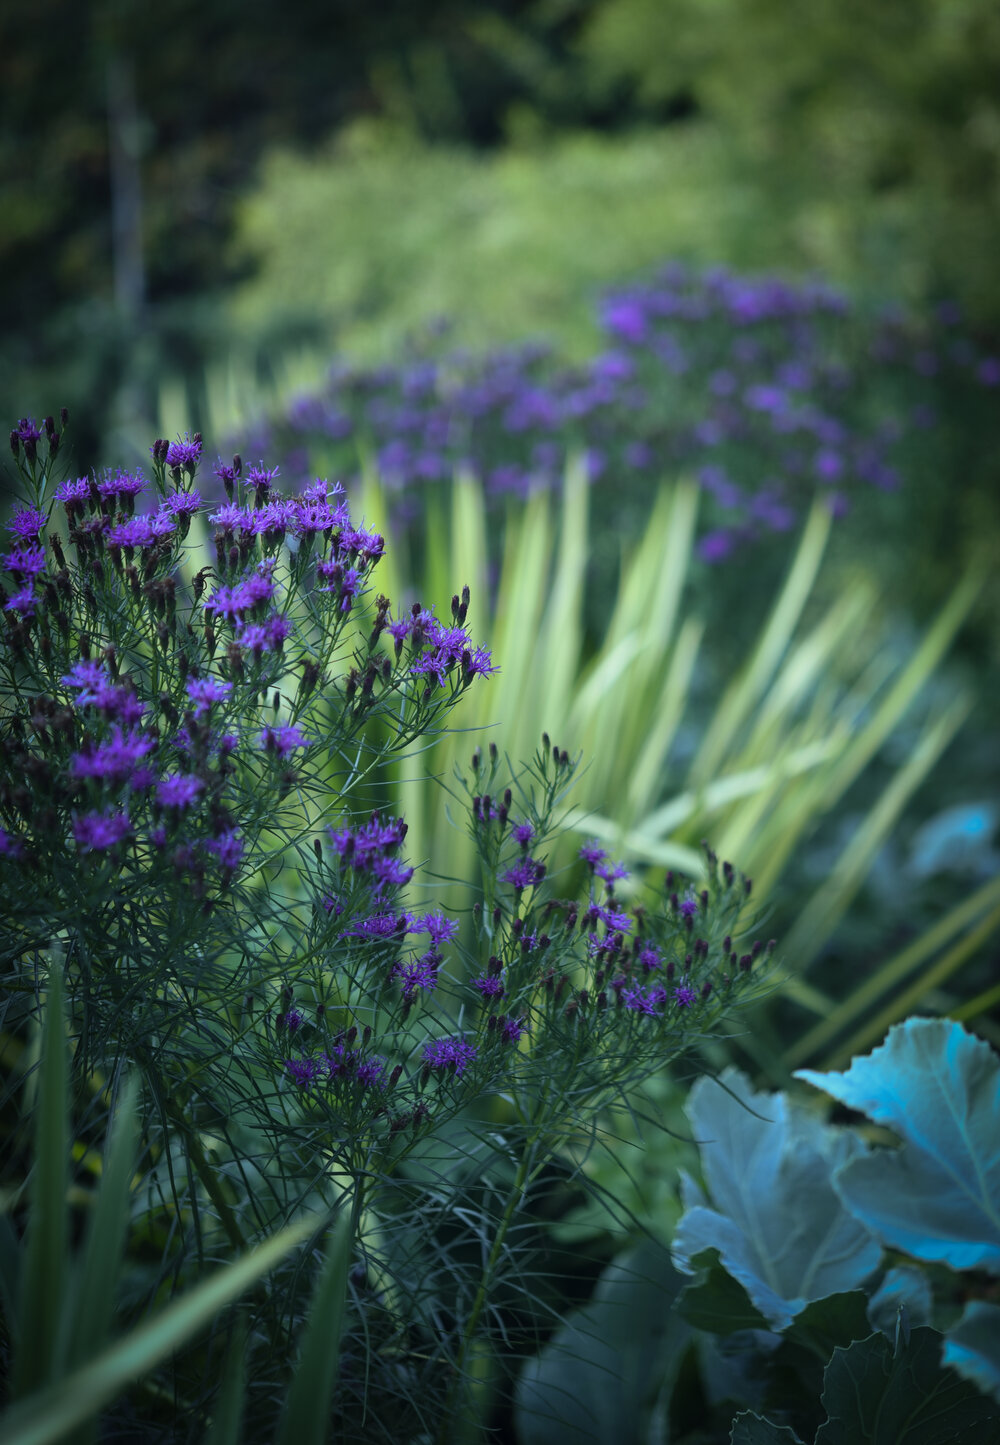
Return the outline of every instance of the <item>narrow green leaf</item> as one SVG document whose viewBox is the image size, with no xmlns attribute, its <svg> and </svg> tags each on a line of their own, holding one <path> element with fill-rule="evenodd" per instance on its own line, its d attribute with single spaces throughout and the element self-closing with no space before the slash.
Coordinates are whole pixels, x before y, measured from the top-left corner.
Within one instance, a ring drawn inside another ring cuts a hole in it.
<svg viewBox="0 0 1000 1445">
<path fill-rule="evenodd" d="M 329 1438 L 331 1402 L 339 1368 L 339 1346 L 345 1313 L 347 1278 L 353 1241 L 353 1227 L 350 1210 L 342 1209 L 331 1232 L 325 1258 L 303 1332 L 299 1363 L 289 1389 L 286 1410 L 278 1437 L 278 1445 L 324 1445 Z"/>
<path fill-rule="evenodd" d="M 855 832 L 826 880 L 812 897 L 783 942 L 783 950 L 799 972 L 805 971 L 816 957 L 853 900 L 865 877 L 876 853 L 899 818 L 906 804 L 956 734 L 970 711 L 971 701 L 967 695 L 960 693 L 945 710 L 926 727 L 906 762 L 897 772 Z"/>
<path fill-rule="evenodd" d="M 237 1316 L 223 1366 L 220 1388 L 213 1404 L 211 1421 L 202 1445 L 241 1445 L 245 1396 L 247 1333 L 246 1321 Z"/>
<path fill-rule="evenodd" d="M 69 1145 L 68 1130 L 68 1063 L 63 1010 L 62 960 L 54 956 L 50 961 L 48 994 L 44 1007 L 34 1141 L 35 1162 L 29 1189 L 30 1209 L 26 1232 L 26 1251 L 21 1299 L 20 1344 L 12 1371 L 11 1399 L 19 1400 L 52 1379 L 59 1367 L 57 1349 L 67 1308 L 68 1280 L 68 1233 L 67 1206 Z"/>
<path fill-rule="evenodd" d="M 157 1315 L 72 1374 L 15 1405 L 4 1417 L 0 1445 L 50 1445 L 108 1405 L 119 1393 L 168 1358 L 209 1323 L 223 1309 L 263 1277 L 317 1229 L 320 1222 L 315 1216 L 300 1219 L 181 1297 Z"/>
</svg>

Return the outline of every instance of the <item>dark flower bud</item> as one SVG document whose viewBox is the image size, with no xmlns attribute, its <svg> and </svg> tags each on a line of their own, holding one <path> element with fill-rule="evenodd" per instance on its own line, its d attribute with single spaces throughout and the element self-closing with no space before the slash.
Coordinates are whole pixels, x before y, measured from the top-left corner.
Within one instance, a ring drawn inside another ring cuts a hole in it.
<svg viewBox="0 0 1000 1445">
<path fill-rule="evenodd" d="M 580 1007 L 586 1007 L 589 1001 L 589 993 L 587 989 L 583 988 L 578 993 L 577 997 Z"/>
<path fill-rule="evenodd" d="M 542 751 L 545 756 L 551 751 L 551 741 L 547 733 L 543 731 L 542 738 Z"/>
<path fill-rule="evenodd" d="M 362 1035 L 362 1043 L 363 1047 L 366 1047 L 370 1041 L 372 1034 L 372 1027 L 369 1025 L 365 1025 Z"/>
<path fill-rule="evenodd" d="M 670 890 L 674 889 L 675 877 L 673 870 L 668 870 L 666 873 L 664 883 L 665 889 Z"/>
<path fill-rule="evenodd" d="M 479 772 L 481 765 L 481 753 L 479 748 L 477 747 L 472 754 L 471 765 L 473 772 Z"/>
<path fill-rule="evenodd" d="M 668 980 L 672 980 L 675 974 L 675 965 L 673 961 L 668 961 L 665 971 Z"/>
<path fill-rule="evenodd" d="M 320 668 L 318 664 L 308 659 L 303 665 L 300 691 L 302 698 L 308 698 L 316 687 L 320 674 Z"/>
<path fill-rule="evenodd" d="M 393 1069 L 390 1074 L 387 1086 L 391 1089 L 396 1085 L 403 1071 L 403 1065 L 397 1064 Z"/>
<path fill-rule="evenodd" d="M 750 970 L 752 963 L 752 956 L 748 952 L 747 954 L 741 955 L 739 959 L 739 966 L 742 972 L 747 972 Z"/>
<path fill-rule="evenodd" d="M 480 926 L 482 917 L 482 902 L 477 900 L 472 909 L 473 919 L 476 926 Z"/>
<path fill-rule="evenodd" d="M 699 895 L 701 905 L 703 910 L 707 910 L 709 906 L 709 894 L 708 890 L 703 890 Z"/>
<path fill-rule="evenodd" d="M 758 959 L 763 951 L 764 945 L 760 940 L 757 940 L 752 944 L 751 955 L 754 960 Z"/>
<path fill-rule="evenodd" d="M 502 916 L 501 911 L 499 907 L 494 907 L 492 914 L 492 921 L 494 929 L 498 928 L 500 924 Z"/>
<path fill-rule="evenodd" d="M 49 452 L 49 456 L 54 459 L 58 454 L 60 442 L 60 432 L 54 431 L 48 436 Z"/>
<path fill-rule="evenodd" d="M 313 849 L 318 863 L 322 863 L 323 854 L 322 851 L 322 844 L 320 838 L 314 838 L 313 843 Z"/>
<path fill-rule="evenodd" d="M 702 1000 L 706 1000 L 712 991 L 712 983 L 710 980 L 706 980 L 701 987 L 701 996 Z"/>
<path fill-rule="evenodd" d="M 746 878 L 744 881 L 744 891 L 746 896 L 750 896 L 752 889 L 752 879 Z"/>
<path fill-rule="evenodd" d="M 68 409 L 64 406 L 60 408 L 60 423 L 64 430 L 67 425 L 69 418 Z"/>
<path fill-rule="evenodd" d="M 603 1011 L 607 1008 L 608 1001 L 607 992 L 602 989 L 598 994 L 596 1000 L 597 1008 Z"/>
<path fill-rule="evenodd" d="M 356 1025 L 352 1025 L 348 1030 L 346 1036 L 346 1042 L 349 1047 L 352 1047 L 357 1038 L 358 1030 Z"/>
<path fill-rule="evenodd" d="M 498 749 L 496 743 L 491 741 L 489 745 L 489 755 L 491 763 L 495 765 L 498 760 Z"/>
<path fill-rule="evenodd" d="M 724 955 L 728 955 L 732 950 L 732 943 L 731 936 L 726 935 L 723 940 L 722 947 Z"/>
<path fill-rule="evenodd" d="M 11 451 L 16 461 L 19 457 L 20 441 L 17 429 L 12 429 L 9 434 L 9 438 Z"/>
</svg>

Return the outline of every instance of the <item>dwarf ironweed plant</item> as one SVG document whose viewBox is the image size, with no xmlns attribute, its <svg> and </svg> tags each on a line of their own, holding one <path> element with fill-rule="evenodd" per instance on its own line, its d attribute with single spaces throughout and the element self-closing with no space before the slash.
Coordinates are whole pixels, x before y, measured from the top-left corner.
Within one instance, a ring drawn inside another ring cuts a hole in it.
<svg viewBox="0 0 1000 1445">
<path fill-rule="evenodd" d="M 525 1201 L 545 1169 L 627 1103 L 629 1088 L 700 1041 L 756 982 L 763 945 L 739 942 L 750 884 L 710 854 L 709 883 L 695 894 L 674 886 L 639 902 L 624 871 L 593 844 L 583 849 L 592 882 L 586 898 L 561 898 L 545 854 L 579 762 L 545 739 L 532 761 L 511 770 L 493 744 L 459 781 L 482 881 L 468 901 L 471 944 L 459 944 L 459 920 L 419 898 L 403 820 L 374 808 L 373 781 L 382 763 L 442 727 L 464 692 L 496 667 L 468 629 L 469 589 L 454 596 L 448 625 L 420 603 L 401 614 L 372 587 L 384 540 L 353 520 L 341 489 L 318 480 L 293 497 L 280 493 L 275 470 L 218 462 L 226 503 L 206 507 L 196 488 L 202 438 L 153 443 L 151 468 L 56 481 L 59 433 L 23 420 L 10 439 L 25 496 L 8 525 L 0 673 L 0 939 L 10 1035 L 28 1040 L 54 969 L 62 980 L 73 1047 L 74 1131 L 81 1149 L 100 1150 L 125 1072 L 139 1078 L 144 1158 L 133 1193 L 134 1230 L 126 1318 L 190 1284 L 213 1262 L 242 1251 L 309 1207 L 350 1217 L 354 1257 L 331 1435 L 361 1440 L 447 1440 L 484 1405 L 472 1384 L 482 1359 L 503 1354 L 505 1331 L 496 1291 L 531 1293 L 518 1253 Z M 313 1255 L 277 1273 L 247 1304 L 248 1439 L 271 1440 L 292 1372 Z M 128 1403 L 130 1421 L 147 1409 L 149 1438 L 202 1439 L 219 1382 L 212 1342 L 182 1353 L 171 1366 L 170 1391 L 184 1405 L 165 1421 L 162 1389 Z M 5 1169 L 16 1187 L 32 1165 L 21 1153 Z M 197 531 L 208 527 L 210 562 L 197 555 Z"/>
</svg>

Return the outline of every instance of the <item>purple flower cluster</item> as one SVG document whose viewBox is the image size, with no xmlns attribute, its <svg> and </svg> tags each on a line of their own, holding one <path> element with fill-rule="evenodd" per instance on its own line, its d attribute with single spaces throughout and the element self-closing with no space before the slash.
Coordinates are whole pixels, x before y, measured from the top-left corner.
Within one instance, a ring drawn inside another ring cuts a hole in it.
<svg viewBox="0 0 1000 1445">
<path fill-rule="evenodd" d="M 366 1055 L 359 1049 L 352 1049 L 343 1041 L 338 1041 L 328 1052 L 314 1056 L 283 1060 L 284 1066 L 293 1083 L 298 1087 L 305 1089 L 317 1084 L 347 1080 L 352 1081 L 364 1089 L 379 1088 L 384 1083 L 387 1067 L 386 1060 L 376 1055 Z"/>
<path fill-rule="evenodd" d="M 645 282 L 614 289 L 600 303 L 605 349 L 586 366 L 567 367 L 537 345 L 499 350 L 482 357 L 421 355 L 403 364 L 369 371 L 335 364 L 322 394 L 297 399 L 267 441 L 284 449 L 286 471 L 300 473 L 311 450 L 335 457 L 343 476 L 355 474 L 360 440 L 373 441 L 380 475 L 394 493 L 402 522 L 417 514 L 416 487 L 463 472 L 477 475 L 492 498 L 559 486 L 569 453 L 583 451 L 589 476 L 614 493 L 666 476 L 696 474 L 703 488 L 707 526 L 699 543 L 702 557 L 717 563 L 760 535 L 789 529 L 818 490 L 837 514 L 867 489 L 892 490 L 921 460 L 910 439 L 929 419 L 934 380 L 947 372 L 975 388 L 1000 386 L 1000 358 L 982 355 L 944 319 L 927 325 L 889 312 L 873 319 L 828 285 L 738 275 L 721 268 L 699 271 L 673 263 Z"/>
<path fill-rule="evenodd" d="M 354 872 L 371 878 L 376 894 L 388 887 L 403 886 L 412 878 L 414 869 L 403 864 L 396 855 L 405 838 L 407 824 L 400 818 L 385 823 L 377 812 L 360 828 L 329 828 L 328 832 L 333 849 L 339 856 L 343 866 L 351 868 Z"/>
<path fill-rule="evenodd" d="M 468 1043 L 460 1036 L 452 1036 L 434 1040 L 425 1045 L 422 1056 L 424 1065 L 427 1070 L 440 1074 L 450 1073 L 459 1078 L 475 1060 L 478 1052 L 475 1046 Z"/>
</svg>

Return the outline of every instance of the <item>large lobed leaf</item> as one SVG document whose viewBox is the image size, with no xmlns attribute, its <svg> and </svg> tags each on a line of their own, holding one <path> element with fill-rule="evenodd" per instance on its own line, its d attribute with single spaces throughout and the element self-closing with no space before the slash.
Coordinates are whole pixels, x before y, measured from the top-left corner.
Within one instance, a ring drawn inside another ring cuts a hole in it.
<svg viewBox="0 0 1000 1445">
<path fill-rule="evenodd" d="M 867 1056 L 855 1058 L 846 1072 L 826 1074 L 802 1069 L 797 1075 L 902 1136 L 903 1148 L 858 1154 L 840 1164 L 833 1183 L 850 1213 L 888 1244 L 922 1260 L 942 1262 L 956 1269 L 983 1269 L 1000 1274 L 1000 1066 L 990 1047 L 953 1021 L 915 1018 L 891 1028 L 884 1043 Z"/>
<path fill-rule="evenodd" d="M 881 1332 L 835 1352 L 826 1370 L 822 1401 L 829 1417 L 817 1434 L 815 1445 L 996 1445 L 996 1410 L 977 1390 L 940 1365 L 940 1337 L 935 1330 L 922 1327 L 914 1329 L 906 1345 L 896 1349 Z"/>
<path fill-rule="evenodd" d="M 757 1094 L 741 1072 L 728 1068 L 718 1081 L 700 1078 L 691 1091 L 687 1111 L 700 1147 L 703 1171 L 712 1201 L 703 1200 L 689 1183 L 686 1190 L 687 1209 L 675 1234 L 673 1254 L 679 1270 L 694 1273 L 696 1256 L 708 1249 L 717 1249 L 720 1260 L 774 1330 L 783 1330 L 811 1302 L 856 1288 L 878 1265 L 882 1250 L 868 1229 L 847 1211 L 830 1181 L 833 1170 L 864 1154 L 864 1147 L 852 1134 L 826 1126 L 782 1095 Z"/>
</svg>

